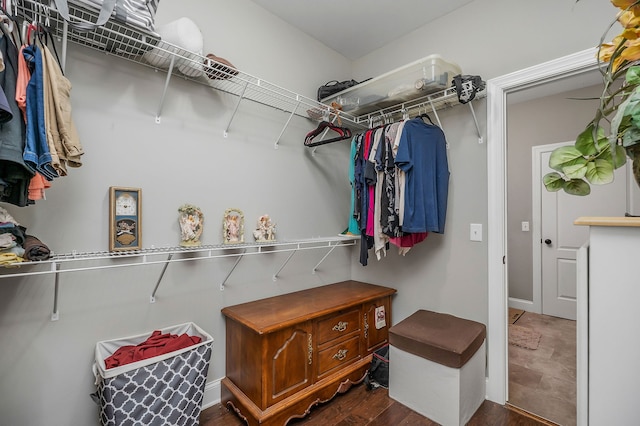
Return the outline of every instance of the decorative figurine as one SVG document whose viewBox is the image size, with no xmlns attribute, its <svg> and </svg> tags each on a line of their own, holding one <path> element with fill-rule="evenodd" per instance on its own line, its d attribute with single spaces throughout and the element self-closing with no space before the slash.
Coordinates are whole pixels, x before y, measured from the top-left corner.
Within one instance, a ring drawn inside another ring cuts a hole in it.
<svg viewBox="0 0 640 426">
<path fill-rule="evenodd" d="M 265 214 L 259 217 L 257 223 L 256 229 L 252 232 L 256 242 L 271 242 L 275 241 L 275 229 L 276 225 L 271 222 L 269 215 Z"/>
<path fill-rule="evenodd" d="M 227 209 L 224 214 L 223 221 L 223 244 L 237 244 L 244 243 L 244 216 L 241 210 L 237 209 Z"/>
<path fill-rule="evenodd" d="M 181 232 L 181 239 L 180 246 L 188 247 L 201 246 L 200 237 L 203 231 L 204 220 L 204 216 L 202 212 L 197 206 L 186 204 L 177 209 L 180 214 L 179 221 Z"/>
</svg>

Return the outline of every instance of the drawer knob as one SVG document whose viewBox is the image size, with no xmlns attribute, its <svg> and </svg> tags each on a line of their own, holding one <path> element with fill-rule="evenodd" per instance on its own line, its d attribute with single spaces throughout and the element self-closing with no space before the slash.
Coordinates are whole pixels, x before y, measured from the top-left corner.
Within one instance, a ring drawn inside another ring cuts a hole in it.
<svg viewBox="0 0 640 426">
<path fill-rule="evenodd" d="M 344 360 L 346 358 L 348 351 L 347 349 L 341 349 L 335 354 L 334 354 L 333 358 L 340 361 Z"/>
<path fill-rule="evenodd" d="M 346 330 L 348 326 L 348 322 L 339 321 L 332 329 L 334 331 L 342 332 Z"/>
</svg>

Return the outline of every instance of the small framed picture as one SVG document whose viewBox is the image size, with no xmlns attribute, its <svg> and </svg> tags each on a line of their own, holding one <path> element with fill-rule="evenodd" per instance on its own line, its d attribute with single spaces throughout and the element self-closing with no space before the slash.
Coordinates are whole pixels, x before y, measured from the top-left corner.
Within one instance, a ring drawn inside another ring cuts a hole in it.
<svg viewBox="0 0 640 426">
<path fill-rule="evenodd" d="M 141 236 L 141 188 L 110 187 L 109 200 L 110 200 L 109 221 L 109 251 L 120 251 L 142 249 Z"/>
</svg>

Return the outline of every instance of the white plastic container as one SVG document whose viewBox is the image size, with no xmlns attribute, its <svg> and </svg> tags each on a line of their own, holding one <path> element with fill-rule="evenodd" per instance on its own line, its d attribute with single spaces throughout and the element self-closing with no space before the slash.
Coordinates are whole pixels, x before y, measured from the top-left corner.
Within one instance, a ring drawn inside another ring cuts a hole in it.
<svg viewBox="0 0 640 426">
<path fill-rule="evenodd" d="M 341 105 L 344 111 L 354 115 L 364 114 L 424 96 L 450 87 L 454 76 L 462 73 L 458 64 L 445 61 L 440 55 L 434 54 L 391 71 L 330 96 L 321 100 L 325 104 L 336 102 Z"/>
</svg>

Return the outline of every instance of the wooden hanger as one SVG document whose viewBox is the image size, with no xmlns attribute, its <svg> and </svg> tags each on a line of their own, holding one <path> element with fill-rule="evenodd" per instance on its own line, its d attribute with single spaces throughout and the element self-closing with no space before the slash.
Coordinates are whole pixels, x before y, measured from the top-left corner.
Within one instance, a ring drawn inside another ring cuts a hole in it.
<svg viewBox="0 0 640 426">
<path fill-rule="evenodd" d="M 308 133 L 305 138 L 304 145 L 310 147 L 322 145 L 342 140 L 349 139 L 353 136 L 350 129 L 345 127 L 337 126 L 327 121 L 321 121 L 317 128 Z M 323 139 L 319 141 L 313 142 L 314 138 L 322 133 L 324 137 L 324 133 L 330 130 L 335 132 L 339 135 L 328 139 Z"/>
</svg>

